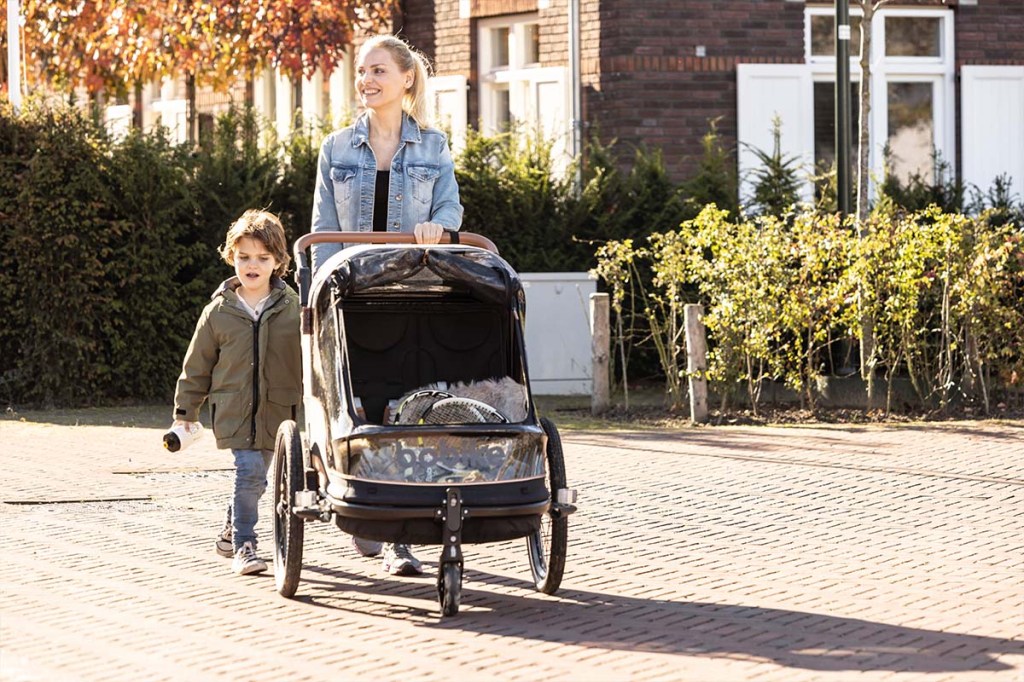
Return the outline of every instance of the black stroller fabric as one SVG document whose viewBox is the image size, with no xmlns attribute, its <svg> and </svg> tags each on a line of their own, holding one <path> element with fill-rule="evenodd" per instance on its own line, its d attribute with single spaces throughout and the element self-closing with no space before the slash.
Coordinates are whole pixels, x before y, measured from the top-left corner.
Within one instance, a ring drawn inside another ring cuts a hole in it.
<svg viewBox="0 0 1024 682">
<path fill-rule="evenodd" d="M 507 265 L 499 258 L 487 252 L 464 252 L 442 249 L 425 250 L 415 249 L 379 249 L 358 254 L 343 262 L 334 270 L 331 282 L 338 295 L 344 299 L 371 289 L 400 283 L 419 275 L 424 268 L 438 277 L 443 285 L 463 287 L 478 301 L 506 306 L 511 301 L 517 284 L 507 270 Z"/>
</svg>

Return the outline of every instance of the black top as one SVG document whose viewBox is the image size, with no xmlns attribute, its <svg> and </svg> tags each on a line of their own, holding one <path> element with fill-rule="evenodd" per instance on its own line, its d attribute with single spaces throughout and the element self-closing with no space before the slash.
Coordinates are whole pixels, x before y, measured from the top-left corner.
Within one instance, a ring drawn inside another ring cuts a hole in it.
<svg viewBox="0 0 1024 682">
<path fill-rule="evenodd" d="M 377 170 L 376 174 L 373 215 L 372 222 L 374 232 L 387 232 L 387 226 L 388 193 L 390 181 L 390 170 Z"/>
</svg>

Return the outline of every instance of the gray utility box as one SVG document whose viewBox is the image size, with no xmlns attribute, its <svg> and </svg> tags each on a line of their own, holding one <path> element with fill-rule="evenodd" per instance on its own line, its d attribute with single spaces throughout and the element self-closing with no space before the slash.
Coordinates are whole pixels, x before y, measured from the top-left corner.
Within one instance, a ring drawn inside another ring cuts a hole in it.
<svg viewBox="0 0 1024 682">
<path fill-rule="evenodd" d="M 564 272 L 560 273 L 519 273 L 526 297 L 526 344 L 532 392 L 539 395 L 559 395 L 588 394 L 592 392 L 592 366 L 590 308 L 590 295 L 596 291 L 596 280 L 587 273 Z"/>
</svg>

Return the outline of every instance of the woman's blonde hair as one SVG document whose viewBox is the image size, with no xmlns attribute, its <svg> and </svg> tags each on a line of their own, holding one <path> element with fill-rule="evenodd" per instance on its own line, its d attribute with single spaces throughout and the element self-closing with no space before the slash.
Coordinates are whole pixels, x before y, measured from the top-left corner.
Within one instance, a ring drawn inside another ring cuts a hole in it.
<svg viewBox="0 0 1024 682">
<path fill-rule="evenodd" d="M 428 59 L 421 53 L 412 48 L 403 40 L 393 35 L 384 34 L 375 36 L 364 42 L 359 51 L 360 58 L 373 49 L 378 48 L 388 50 L 402 73 L 412 71 L 414 75 L 412 84 L 403 97 L 402 107 L 404 112 L 412 118 L 422 127 L 429 127 L 433 123 L 430 103 L 427 93 L 427 80 L 430 74 Z"/>
<path fill-rule="evenodd" d="M 238 242 L 244 238 L 251 238 L 260 242 L 274 257 L 279 262 L 274 271 L 275 276 L 282 277 L 287 273 L 290 262 L 287 245 L 287 240 L 283 226 L 278 217 L 264 210 L 249 209 L 229 227 L 224 243 L 219 252 L 224 261 L 231 266 L 235 266 L 235 254 Z"/>
</svg>

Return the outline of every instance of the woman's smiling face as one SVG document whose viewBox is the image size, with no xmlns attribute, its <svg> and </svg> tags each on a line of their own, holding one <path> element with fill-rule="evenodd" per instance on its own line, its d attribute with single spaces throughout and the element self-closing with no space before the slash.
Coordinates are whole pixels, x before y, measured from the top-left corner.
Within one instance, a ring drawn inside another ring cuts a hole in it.
<svg viewBox="0 0 1024 682">
<path fill-rule="evenodd" d="M 397 106 L 401 108 L 402 98 L 412 83 L 413 73 L 401 71 L 390 52 L 383 48 L 373 48 L 360 56 L 357 66 L 356 89 L 364 106 L 376 110 Z"/>
</svg>

